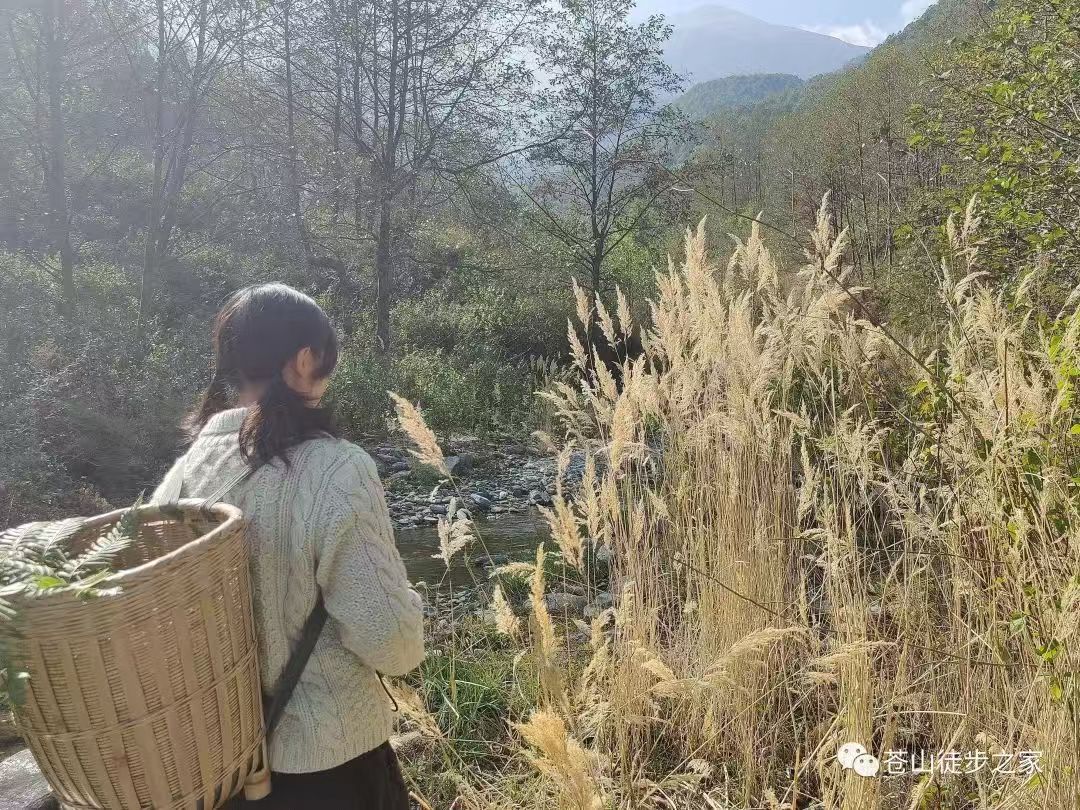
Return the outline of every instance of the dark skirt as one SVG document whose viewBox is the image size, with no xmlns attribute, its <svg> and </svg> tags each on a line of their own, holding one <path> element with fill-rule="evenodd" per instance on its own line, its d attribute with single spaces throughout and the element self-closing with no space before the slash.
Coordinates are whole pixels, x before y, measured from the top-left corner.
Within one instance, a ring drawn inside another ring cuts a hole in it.
<svg viewBox="0 0 1080 810">
<path fill-rule="evenodd" d="M 315 808 L 322 810 L 409 810 L 410 806 L 407 789 L 396 756 L 388 741 L 375 749 L 329 770 L 297 774 L 271 773 L 271 794 L 260 801 L 238 800 L 229 805 L 230 810 L 308 810 Z"/>
</svg>

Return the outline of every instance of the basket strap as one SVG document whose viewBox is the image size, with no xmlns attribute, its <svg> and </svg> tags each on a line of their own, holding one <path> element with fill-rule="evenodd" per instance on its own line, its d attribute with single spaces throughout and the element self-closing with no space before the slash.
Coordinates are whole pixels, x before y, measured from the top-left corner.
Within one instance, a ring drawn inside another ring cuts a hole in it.
<svg viewBox="0 0 1080 810">
<path fill-rule="evenodd" d="M 315 607 L 305 621 L 298 642 L 292 650 L 284 668 L 275 683 L 271 692 L 263 696 L 264 718 L 267 737 L 274 731 L 315 647 L 328 616 L 321 593 Z"/>
<path fill-rule="evenodd" d="M 257 468 L 244 464 L 243 468 L 228 478 L 217 488 L 201 501 L 200 508 L 205 512 L 222 500 L 228 495 L 230 491 L 253 475 Z M 176 504 L 181 498 L 186 479 L 186 475 L 182 469 L 179 475 L 173 476 L 166 479 L 166 488 L 159 492 L 154 502 L 166 504 Z"/>
<path fill-rule="evenodd" d="M 276 727 L 313 652 L 328 617 L 322 595 L 319 594 L 315 607 L 306 619 L 296 646 L 291 651 L 286 664 L 269 694 L 263 696 L 264 723 L 266 736 L 270 735 Z M 205 511 L 209 510 L 226 496 L 233 489 L 251 477 L 258 469 L 245 464 L 243 469 L 232 476 L 202 501 L 200 508 Z"/>
<path fill-rule="evenodd" d="M 246 464 L 242 469 L 228 479 L 208 496 L 204 498 L 200 506 L 201 510 L 208 510 L 222 500 L 233 489 L 250 478 L 257 469 Z"/>
</svg>

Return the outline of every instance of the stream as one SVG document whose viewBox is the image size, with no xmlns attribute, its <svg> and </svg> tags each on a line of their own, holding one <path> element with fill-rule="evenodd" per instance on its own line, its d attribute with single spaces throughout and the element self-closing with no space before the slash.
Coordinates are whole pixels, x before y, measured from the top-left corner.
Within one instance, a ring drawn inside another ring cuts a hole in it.
<svg viewBox="0 0 1080 810">
<path fill-rule="evenodd" d="M 534 561 L 537 544 L 549 536 L 548 525 L 537 511 L 529 510 L 521 513 L 506 514 L 489 520 L 477 519 L 474 523 L 476 540 L 466 551 L 470 561 L 489 555 L 500 565 L 509 562 Z M 439 551 L 439 540 L 436 525 L 399 529 L 395 532 L 397 547 L 406 567 L 410 580 L 415 584 L 422 581 L 432 586 L 442 583 L 447 573 L 443 560 L 431 556 Z M 466 555 L 457 554 L 448 574 L 455 588 L 476 579 L 482 581 L 486 579 L 486 572 L 474 562 L 467 561 Z"/>
</svg>

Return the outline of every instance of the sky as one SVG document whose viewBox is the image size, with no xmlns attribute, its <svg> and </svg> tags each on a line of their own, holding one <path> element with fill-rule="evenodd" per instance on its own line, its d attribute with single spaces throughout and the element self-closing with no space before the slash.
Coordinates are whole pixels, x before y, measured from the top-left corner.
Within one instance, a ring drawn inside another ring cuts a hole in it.
<svg viewBox="0 0 1080 810">
<path fill-rule="evenodd" d="M 921 15 L 935 0 L 637 0 L 637 14 L 661 13 L 671 15 L 691 10 L 704 5 L 723 5 L 773 23 L 783 24 L 828 34 L 858 45 L 873 46 Z"/>
</svg>

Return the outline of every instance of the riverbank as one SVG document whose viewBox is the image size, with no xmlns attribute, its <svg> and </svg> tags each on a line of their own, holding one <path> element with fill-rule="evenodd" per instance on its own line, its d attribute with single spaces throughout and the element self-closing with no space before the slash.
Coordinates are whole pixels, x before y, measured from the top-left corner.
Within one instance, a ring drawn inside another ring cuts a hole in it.
<svg viewBox="0 0 1080 810">
<path fill-rule="evenodd" d="M 505 515 L 523 514 L 538 506 L 550 506 L 556 489 L 556 465 L 554 459 L 541 455 L 519 440 L 506 438 L 486 441 L 470 436 L 452 436 L 444 442 L 443 451 L 453 478 L 452 482 L 444 479 L 432 470 L 418 463 L 410 454 L 406 445 L 387 441 L 363 444 L 377 465 L 387 493 L 387 502 L 395 529 L 406 529 L 436 525 L 440 517 L 446 516 L 452 499 L 472 517 L 496 518 Z M 584 457 L 577 456 L 570 459 L 564 483 L 573 488 L 580 481 L 584 467 Z"/>
</svg>

